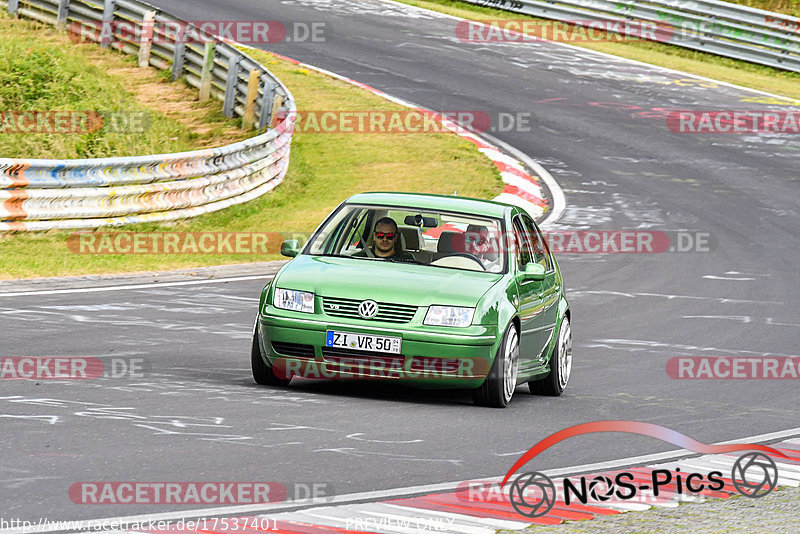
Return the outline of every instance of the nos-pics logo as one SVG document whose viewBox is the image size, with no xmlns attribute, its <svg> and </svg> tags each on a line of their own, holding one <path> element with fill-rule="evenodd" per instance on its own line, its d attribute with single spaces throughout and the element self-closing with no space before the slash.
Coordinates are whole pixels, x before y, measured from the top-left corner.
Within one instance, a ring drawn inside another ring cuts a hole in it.
<svg viewBox="0 0 800 534">
<path fill-rule="evenodd" d="M 646 470 L 636 469 L 607 474 L 601 474 L 561 479 L 560 489 L 551 478 L 541 472 L 526 472 L 516 477 L 509 487 L 509 501 L 519 514 L 531 518 L 545 516 L 559 501 L 568 506 L 574 503 L 586 504 L 590 502 L 630 502 L 653 503 L 672 499 L 675 495 L 699 493 L 706 490 L 719 491 L 731 486 L 742 495 L 751 498 L 760 498 L 772 492 L 778 484 L 778 466 L 765 452 L 785 458 L 783 453 L 770 447 L 752 444 L 730 445 L 709 445 L 701 443 L 669 429 L 653 424 L 629 421 L 603 421 L 573 426 L 543 440 L 528 451 L 510 470 L 501 484 L 501 488 L 521 466 L 548 447 L 572 436 L 596 432 L 629 432 L 654 437 L 702 454 L 718 454 L 744 450 L 756 450 L 764 452 L 749 452 L 736 459 L 727 482 L 721 470 L 703 473 L 683 471 L 679 468 Z"/>
</svg>

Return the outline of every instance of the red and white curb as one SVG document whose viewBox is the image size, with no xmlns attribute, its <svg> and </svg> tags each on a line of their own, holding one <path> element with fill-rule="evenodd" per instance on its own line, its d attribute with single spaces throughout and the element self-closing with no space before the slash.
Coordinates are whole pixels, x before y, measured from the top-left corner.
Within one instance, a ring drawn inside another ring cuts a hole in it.
<svg viewBox="0 0 800 534">
<path fill-rule="evenodd" d="M 515 157 L 479 135 L 469 131 L 432 110 L 427 109 L 405 100 L 398 98 L 365 84 L 341 75 L 273 52 L 268 52 L 274 56 L 301 67 L 309 69 L 359 87 L 394 103 L 407 107 L 424 114 L 432 116 L 449 130 L 476 146 L 480 152 L 492 161 L 499 172 L 502 180 L 506 185 L 501 193 L 494 200 L 522 207 L 538 220 L 543 216 L 549 205 L 543 193 L 538 177 L 529 173 L 523 164 Z"/>
</svg>

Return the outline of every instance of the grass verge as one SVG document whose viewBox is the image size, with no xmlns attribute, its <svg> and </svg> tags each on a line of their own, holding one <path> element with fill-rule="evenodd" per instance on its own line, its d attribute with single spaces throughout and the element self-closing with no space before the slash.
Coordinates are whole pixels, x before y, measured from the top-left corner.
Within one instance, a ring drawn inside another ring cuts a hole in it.
<svg viewBox="0 0 800 534">
<path fill-rule="evenodd" d="M 168 224 L 128 225 L 120 230 L 145 233 L 166 232 L 257 232 L 306 233 L 312 231 L 330 210 L 347 197 L 358 192 L 374 190 L 393 190 L 451 194 L 456 189 L 461 196 L 490 198 L 500 193 L 502 183 L 494 166 L 468 142 L 450 133 L 369 134 L 355 133 L 298 133 L 293 139 L 290 167 L 283 184 L 272 192 L 248 203 L 192 219 Z M 280 259 L 278 255 L 248 254 L 75 254 L 68 248 L 67 241 L 72 232 L 50 232 L 0 235 L 0 278 L 4 279 L 161 270 Z M 402 111 L 406 109 L 346 83 L 294 65 L 261 51 L 247 51 L 288 85 L 294 95 L 299 109 L 307 110 L 369 110 Z M 110 52 L 121 65 L 127 65 L 125 56 Z M 83 55 L 82 48 L 63 52 L 68 55 Z M 14 84 L 26 84 L 23 71 Z"/>
<path fill-rule="evenodd" d="M 576 46 L 648 63 L 772 93 L 791 98 L 800 99 L 800 74 L 726 58 L 660 43 L 644 41 L 629 41 L 625 42 L 581 42 L 571 43 Z M 492 8 L 481 7 L 456 0 L 395 0 L 400 2 L 472 20 L 528 20 L 550 22 L 532 17 Z M 491 47 L 492 43 L 485 43 L 480 46 Z"/>
<path fill-rule="evenodd" d="M 139 69 L 135 59 L 92 43 L 75 43 L 66 33 L 36 22 L 13 18 L 0 12 L 0 144 L 0 156 L 10 158 L 39 158 L 62 159 L 141 155 L 201 149 L 245 139 L 249 134 L 222 115 L 220 105 L 215 101 L 198 102 L 197 93 L 181 83 L 170 83 L 156 69 Z M 11 133 L 19 130 L 18 112 L 37 112 L 63 111 L 81 113 L 100 112 L 109 120 L 103 128 L 91 133 Z"/>
<path fill-rule="evenodd" d="M 796 17 L 800 17 L 800 4 L 795 0 L 722 0 L 727 2 L 770 11 L 791 15 Z"/>
</svg>

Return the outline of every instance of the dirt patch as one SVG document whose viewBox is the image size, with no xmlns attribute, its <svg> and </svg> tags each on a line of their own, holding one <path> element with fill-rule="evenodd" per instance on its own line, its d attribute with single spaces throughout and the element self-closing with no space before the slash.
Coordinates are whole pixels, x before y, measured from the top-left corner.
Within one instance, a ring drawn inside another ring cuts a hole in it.
<svg viewBox="0 0 800 534">
<path fill-rule="evenodd" d="M 125 89 L 135 97 L 136 101 L 149 109 L 184 125 L 198 137 L 199 148 L 208 148 L 236 142 L 249 137 L 253 133 L 222 122 L 227 120 L 221 113 L 222 103 L 212 98 L 200 103 L 197 91 L 180 80 L 176 82 L 165 81 L 163 73 L 154 68 L 139 68 L 135 63 L 136 59 L 131 56 L 122 56 L 119 52 L 103 49 L 92 43 L 82 43 L 79 48 L 88 63 L 101 69 L 118 79 Z M 128 65 L 121 65 L 121 59 Z"/>
</svg>

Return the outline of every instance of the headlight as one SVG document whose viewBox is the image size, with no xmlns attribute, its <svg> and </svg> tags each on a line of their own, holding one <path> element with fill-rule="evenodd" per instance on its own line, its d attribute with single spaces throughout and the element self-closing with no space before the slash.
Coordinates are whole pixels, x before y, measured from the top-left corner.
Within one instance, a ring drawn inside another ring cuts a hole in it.
<svg viewBox="0 0 800 534">
<path fill-rule="evenodd" d="M 474 316 L 475 308 L 442 306 L 435 305 L 429 307 L 428 311 L 424 320 L 423 324 L 433 326 L 441 326 L 464 327 L 471 325 Z"/>
<path fill-rule="evenodd" d="M 273 301 L 274 306 L 281 309 L 310 313 L 314 313 L 314 293 L 301 291 L 281 289 L 276 288 Z"/>
</svg>

